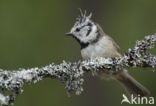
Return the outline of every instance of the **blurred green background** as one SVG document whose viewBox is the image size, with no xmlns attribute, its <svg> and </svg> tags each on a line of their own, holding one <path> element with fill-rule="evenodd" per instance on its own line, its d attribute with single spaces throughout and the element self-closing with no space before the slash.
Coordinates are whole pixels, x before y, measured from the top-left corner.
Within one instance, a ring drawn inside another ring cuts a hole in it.
<svg viewBox="0 0 156 106">
<path fill-rule="evenodd" d="M 156 33 L 156 1 L 154 0 L 84 0 L 16 0 L 0 0 L 0 68 L 10 70 L 15 70 L 21 68 L 41 67 L 54 62 L 58 64 L 62 62 L 62 60 L 72 61 L 77 61 L 81 58 L 80 51 L 80 47 L 78 43 L 73 38 L 69 37 L 65 37 L 64 34 L 70 30 L 74 23 L 75 19 L 78 15 L 78 8 L 85 9 L 89 12 L 93 12 L 93 20 L 101 25 L 106 33 L 110 35 L 119 45 L 121 48 L 121 52 L 123 53 L 129 48 L 133 47 L 136 40 L 144 39 L 142 38 L 147 35 Z M 26 85 L 24 88 L 25 92 L 21 95 L 19 95 L 15 103 L 15 106 L 96 106 L 108 106 L 121 105 L 122 94 L 125 93 L 123 88 L 119 84 L 114 81 L 104 81 L 90 75 L 86 75 L 85 78 L 84 88 L 84 92 L 80 96 L 72 95 L 72 97 L 68 98 L 63 84 L 56 80 L 46 79 L 36 84 L 30 86 Z M 149 69 L 137 68 L 135 69 L 129 68 L 129 73 L 145 86 L 151 91 L 151 96 L 156 96 L 156 85 L 155 87 L 156 74 Z M 154 54 L 156 54 L 156 48 L 150 51 Z"/>
</svg>

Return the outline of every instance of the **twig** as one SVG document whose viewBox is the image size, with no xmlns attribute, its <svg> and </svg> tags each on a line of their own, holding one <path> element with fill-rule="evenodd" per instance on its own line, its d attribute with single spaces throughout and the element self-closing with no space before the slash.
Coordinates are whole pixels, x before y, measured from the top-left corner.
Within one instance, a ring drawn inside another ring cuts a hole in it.
<svg viewBox="0 0 156 106">
<path fill-rule="evenodd" d="M 27 69 L 11 70 L 13 71 L 0 69 L 0 87 L 1 91 L 0 96 L 0 103 L 2 106 L 6 106 L 14 103 L 14 101 L 19 94 L 23 93 L 23 88 L 24 84 L 29 84 L 36 83 L 43 79 L 48 77 L 52 78 L 57 79 L 66 84 L 65 88 L 66 88 L 68 94 L 70 94 L 73 90 L 78 96 L 83 91 L 83 87 L 82 86 L 84 81 L 83 77 L 84 73 L 90 71 L 94 74 L 100 70 L 98 69 L 103 69 L 103 72 L 106 72 L 106 69 L 108 74 L 108 72 L 113 74 L 124 67 L 150 67 L 154 69 L 156 65 L 156 57 L 151 54 L 146 50 L 154 47 L 154 43 L 156 43 L 156 33 L 155 35 L 147 36 L 143 40 L 139 41 L 137 41 L 135 47 L 131 49 L 127 49 L 129 50 L 121 57 L 117 57 L 107 58 L 98 57 L 93 59 L 81 61 L 73 63 L 63 61 L 60 65 L 57 65 L 53 63 L 44 67 L 40 68 L 36 67 L 36 68 Z M 11 95 L 4 95 L 5 91 L 9 91 Z"/>
</svg>

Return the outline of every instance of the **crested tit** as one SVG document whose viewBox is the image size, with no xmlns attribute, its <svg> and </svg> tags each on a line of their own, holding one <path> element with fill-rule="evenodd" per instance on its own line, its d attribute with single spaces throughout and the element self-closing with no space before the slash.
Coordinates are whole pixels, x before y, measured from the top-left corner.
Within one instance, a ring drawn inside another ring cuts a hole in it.
<svg viewBox="0 0 156 106">
<path fill-rule="evenodd" d="M 110 36 L 106 35 L 100 26 L 96 23 L 91 20 L 91 18 L 92 14 L 91 14 L 88 16 L 86 16 L 86 11 L 85 11 L 84 15 L 80 9 L 80 16 L 77 18 L 75 23 L 70 32 L 65 35 L 70 35 L 72 36 L 78 41 L 81 46 L 81 54 L 83 59 L 88 59 L 98 57 L 102 57 L 107 58 L 112 57 L 121 56 L 119 47 Z M 100 77 L 103 79 L 114 79 L 118 81 L 126 90 L 129 95 L 133 94 L 135 96 L 139 95 L 142 96 L 147 96 L 149 93 L 149 91 L 138 82 L 131 76 L 128 73 L 126 69 L 123 69 L 113 74 L 110 74 L 108 69 L 107 73 L 102 71 L 97 73 L 99 77 Z"/>
</svg>

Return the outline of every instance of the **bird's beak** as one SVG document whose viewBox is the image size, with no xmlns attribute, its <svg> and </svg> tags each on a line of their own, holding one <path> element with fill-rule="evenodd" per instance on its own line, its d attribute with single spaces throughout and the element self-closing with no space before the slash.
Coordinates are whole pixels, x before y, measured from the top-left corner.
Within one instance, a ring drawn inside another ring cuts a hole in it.
<svg viewBox="0 0 156 106">
<path fill-rule="evenodd" d="M 64 35 L 68 36 L 70 36 L 74 35 L 70 32 L 69 32 Z"/>
</svg>

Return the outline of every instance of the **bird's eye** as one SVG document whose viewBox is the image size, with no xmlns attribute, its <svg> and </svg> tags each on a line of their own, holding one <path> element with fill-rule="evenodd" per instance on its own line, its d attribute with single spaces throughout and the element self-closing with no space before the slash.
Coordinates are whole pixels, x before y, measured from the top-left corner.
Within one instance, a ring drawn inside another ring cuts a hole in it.
<svg viewBox="0 0 156 106">
<path fill-rule="evenodd" d="M 76 31 L 79 32 L 80 30 L 80 28 L 76 28 Z"/>
</svg>

